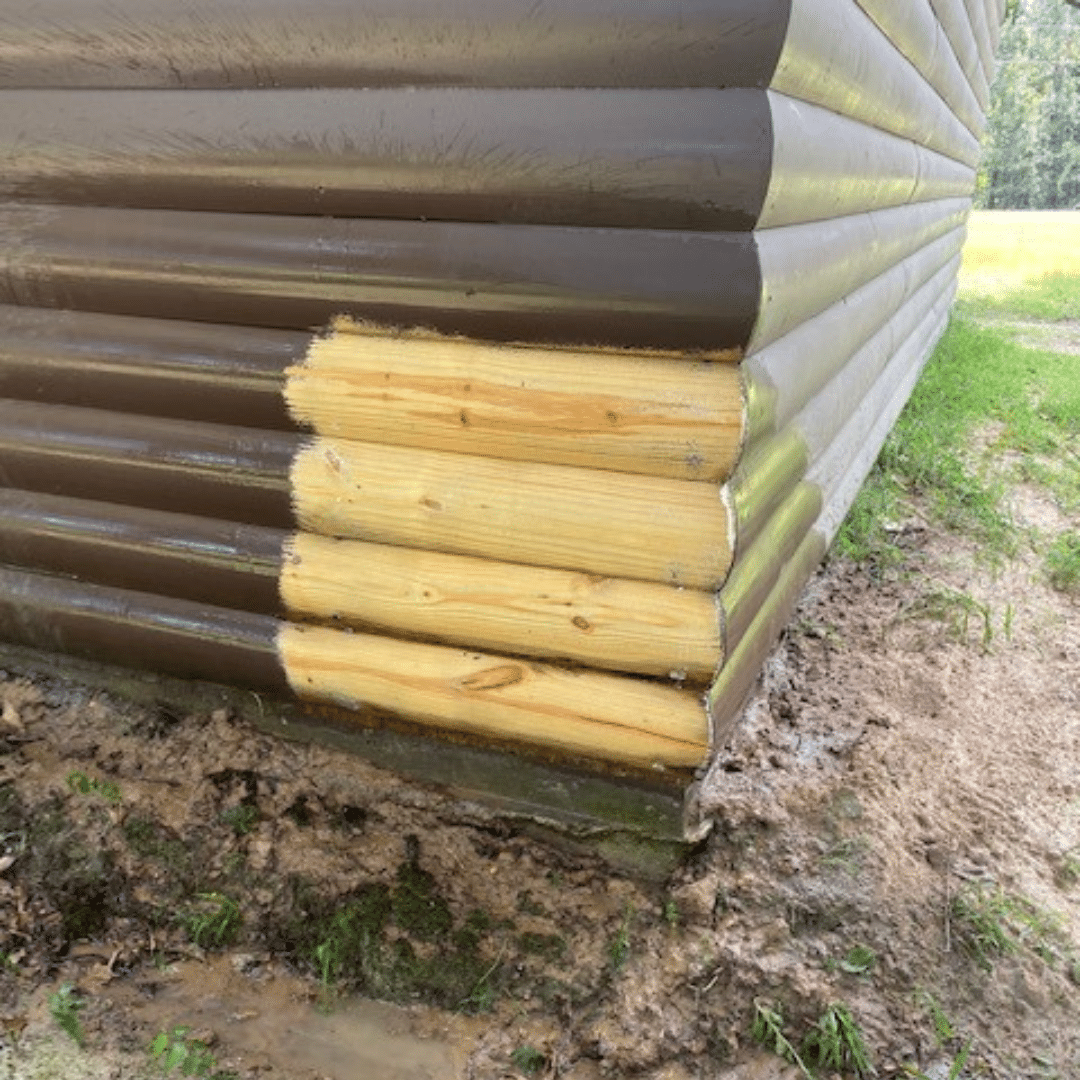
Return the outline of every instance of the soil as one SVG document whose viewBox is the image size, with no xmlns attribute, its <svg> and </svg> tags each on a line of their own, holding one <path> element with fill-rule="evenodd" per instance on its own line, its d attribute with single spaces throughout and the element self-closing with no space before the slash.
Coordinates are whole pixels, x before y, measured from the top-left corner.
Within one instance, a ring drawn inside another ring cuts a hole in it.
<svg viewBox="0 0 1080 1080">
<path fill-rule="evenodd" d="M 4 674 L 0 699 L 0 1080 L 162 1076 L 147 1047 L 168 1043 L 195 1075 L 280 1080 L 499 1080 L 510 1077 L 754 1080 L 805 1075 L 752 1038 L 754 1022 L 782 1015 L 784 1036 L 813 1065 L 815 1023 L 852 1017 L 879 1076 L 931 1076 L 972 1077 L 1043 1080 L 1080 1078 L 1080 606 L 1047 586 L 1032 552 L 995 571 L 963 539 L 936 530 L 915 509 L 895 530 L 908 562 L 895 572 L 831 562 L 810 584 L 734 739 L 704 784 L 702 798 L 717 820 L 712 834 L 667 884 L 644 884 L 499 824 L 462 815 L 445 799 L 329 749 L 278 741 L 254 731 L 227 709 L 185 715 L 135 705 L 60 681 Z M 1061 519 L 1035 488 L 1018 490 L 1013 512 L 1037 525 Z M 821 1075 L 854 1075 L 851 1058 L 821 1069 Z"/>
</svg>

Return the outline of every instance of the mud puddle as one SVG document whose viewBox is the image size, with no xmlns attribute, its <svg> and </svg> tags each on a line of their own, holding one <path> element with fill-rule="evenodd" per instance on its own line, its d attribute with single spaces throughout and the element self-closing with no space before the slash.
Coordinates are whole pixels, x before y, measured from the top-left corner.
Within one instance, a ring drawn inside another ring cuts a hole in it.
<svg viewBox="0 0 1080 1080">
<path fill-rule="evenodd" d="M 465 1060 L 475 1042 L 475 1021 L 449 1014 L 437 1017 L 386 1003 L 324 995 L 312 1001 L 310 982 L 250 966 L 250 958 L 243 954 L 182 961 L 107 988 L 105 995 L 115 1009 L 125 1010 L 148 1033 L 169 1032 L 180 1026 L 211 1047 L 220 1061 L 240 1056 L 249 1066 L 271 1068 L 298 1080 L 354 1080 L 359 1076 L 378 1077 L 382 1080 L 454 1080 L 465 1075 Z"/>
</svg>

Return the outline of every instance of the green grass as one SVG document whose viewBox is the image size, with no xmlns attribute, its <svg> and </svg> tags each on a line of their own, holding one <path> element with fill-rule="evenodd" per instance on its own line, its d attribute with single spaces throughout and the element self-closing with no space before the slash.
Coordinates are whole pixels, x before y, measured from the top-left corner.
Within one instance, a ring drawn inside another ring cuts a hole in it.
<svg viewBox="0 0 1080 1080">
<path fill-rule="evenodd" d="M 1067 968 L 1076 962 L 1071 941 L 1060 917 L 1039 907 L 1025 897 L 1007 893 L 998 887 L 981 883 L 965 886 L 953 899 L 950 913 L 956 937 L 964 951 L 984 970 L 990 971 L 997 960 L 1026 948 L 1055 968 L 1060 963 Z"/>
<path fill-rule="evenodd" d="M 1050 583 L 1058 591 L 1072 595 L 1080 595 L 1080 533 L 1071 532 L 1060 535 L 1051 546 L 1045 557 L 1045 566 Z"/>
<path fill-rule="evenodd" d="M 1070 319 L 1080 319 L 1080 274 L 1060 271 L 1046 274 L 1026 283 L 1022 287 L 1010 289 L 1000 294 L 988 293 L 967 296 L 958 306 L 961 311 L 981 317 L 1001 317 L 1038 321 L 1060 321 Z"/>
<path fill-rule="evenodd" d="M 225 895 L 214 891 L 198 895 L 191 907 L 182 917 L 181 921 L 193 943 L 202 948 L 219 948 L 232 944 L 236 939 L 242 924 L 242 916 L 237 902 Z"/>
<path fill-rule="evenodd" d="M 910 517 L 912 497 L 946 528 L 972 537 L 991 564 L 1013 556 L 1024 538 L 1007 511 L 1006 498 L 1010 485 L 1020 479 L 1043 485 L 1067 513 L 1074 493 L 1080 502 L 1080 361 L 1075 356 L 1025 348 L 1001 330 L 982 326 L 955 316 L 891 434 L 837 538 L 836 553 L 858 561 L 887 566 L 902 562 L 905 556 L 896 543 L 894 525 Z M 1010 464 L 1002 464 L 1003 453 L 1009 452 Z"/>
</svg>

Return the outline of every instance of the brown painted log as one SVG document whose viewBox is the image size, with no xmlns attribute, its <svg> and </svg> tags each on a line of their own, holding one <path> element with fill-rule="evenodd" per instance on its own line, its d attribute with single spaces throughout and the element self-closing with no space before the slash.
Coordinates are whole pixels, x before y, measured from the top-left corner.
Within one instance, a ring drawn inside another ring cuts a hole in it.
<svg viewBox="0 0 1080 1080">
<path fill-rule="evenodd" d="M 278 621 L 269 617 L 126 590 L 113 589 L 0 567 L 0 638 L 37 649 L 64 653 L 189 678 L 285 693 L 289 688 L 277 652 Z"/>
<path fill-rule="evenodd" d="M 548 0 L 540 10 L 532 0 L 387 0 L 309 0 L 300 6 L 290 0 L 218 0 L 209 6 L 199 0 L 50 0 L 46 7 L 34 0 L 7 0 L 0 15 L 0 86 L 231 88 L 453 85 L 531 87 L 682 86 L 766 86 L 781 46 L 790 0 L 675 0 L 646 7 L 632 0 Z"/>
<path fill-rule="evenodd" d="M 0 199 L 40 203 L 276 214 L 713 231 L 753 229 L 768 185 L 773 141 L 769 102 L 764 91 L 744 89 L 640 90 L 479 90 L 410 88 L 391 90 L 136 91 L 6 91 L 0 95 Z"/>
<path fill-rule="evenodd" d="M 315 218 L 18 205 L 0 204 L 0 303 L 299 329 L 321 326 L 342 313 L 393 326 L 416 326 L 481 338 L 690 350 L 740 347 L 748 337 L 758 310 L 760 281 L 753 237 L 743 233 L 712 233 Z"/>
<path fill-rule="evenodd" d="M 251 427 L 277 429 L 292 427 L 282 392 L 286 368 L 302 359 L 313 337 L 307 333 L 170 320 L 144 319 L 51 309 L 0 305 L 0 397 Z"/>
<path fill-rule="evenodd" d="M 286 532 L 219 520 L 0 487 L 0 563 L 31 570 L 67 575 L 88 583 L 128 589 L 260 614 L 280 613 L 279 584 Z"/>
</svg>

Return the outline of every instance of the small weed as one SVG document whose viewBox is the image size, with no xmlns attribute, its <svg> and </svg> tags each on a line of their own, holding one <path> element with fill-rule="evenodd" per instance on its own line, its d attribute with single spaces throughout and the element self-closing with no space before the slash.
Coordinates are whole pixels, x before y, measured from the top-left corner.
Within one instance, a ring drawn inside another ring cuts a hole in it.
<svg viewBox="0 0 1080 1080">
<path fill-rule="evenodd" d="M 80 1047 L 84 1047 L 84 1033 L 79 1017 L 79 1012 L 86 1007 L 86 1001 L 78 997 L 72 984 L 64 983 L 56 992 L 49 996 L 48 1002 L 50 1014 L 57 1025 Z"/>
<path fill-rule="evenodd" d="M 1064 533 L 1056 538 L 1045 557 L 1045 566 L 1050 584 L 1058 591 L 1071 595 L 1080 595 L 1080 533 Z"/>
<path fill-rule="evenodd" d="M 98 795 L 113 805 L 119 804 L 121 800 L 121 793 L 119 787 L 113 782 L 90 777 L 81 771 L 75 771 L 66 776 L 67 784 L 70 790 L 74 793 L 86 795 L 93 793 Z"/>
<path fill-rule="evenodd" d="M 934 620 L 944 625 L 950 638 L 962 644 L 968 644 L 971 639 L 971 632 L 973 627 L 982 652 L 988 652 L 994 638 L 993 616 L 989 605 L 981 603 L 965 592 L 942 586 L 923 594 L 906 609 L 901 618 Z M 1011 619 L 1008 632 L 1011 636 Z"/>
<path fill-rule="evenodd" d="M 259 820 L 260 816 L 257 807 L 244 803 L 240 803 L 227 809 L 220 814 L 220 820 L 231 828 L 237 837 L 248 835 L 253 829 Z"/>
<path fill-rule="evenodd" d="M 1061 889 L 1072 889 L 1080 880 L 1080 850 L 1072 850 L 1063 856 L 1055 874 L 1055 881 Z"/>
<path fill-rule="evenodd" d="M 783 1016 L 778 1005 L 774 1007 L 771 1003 L 756 999 L 754 1003 L 755 1010 L 751 1033 L 753 1039 L 786 1061 L 797 1066 L 807 1080 L 816 1080 L 785 1033 Z"/>
<path fill-rule="evenodd" d="M 965 950 L 983 970 L 992 970 L 994 961 L 1017 951 L 1017 946 L 1008 926 L 1010 906 L 1006 897 L 1001 891 L 974 886 L 963 890 L 954 897 L 951 909 L 951 915 L 955 923 L 959 938 Z"/>
<path fill-rule="evenodd" d="M 518 947 L 522 953 L 537 956 L 549 961 L 556 961 L 562 957 L 566 948 L 566 940 L 560 936 L 528 932 L 520 935 L 518 939 Z"/>
<path fill-rule="evenodd" d="M 617 933 L 609 948 L 609 958 L 611 969 L 617 971 L 624 965 L 630 954 L 630 928 L 634 913 L 632 908 L 628 905 Z"/>
<path fill-rule="evenodd" d="M 818 861 L 823 868 L 842 870 L 853 877 L 861 870 L 862 859 L 866 851 L 866 841 L 860 837 L 841 839 L 833 843 L 822 855 Z"/>
<path fill-rule="evenodd" d="M 999 888 L 973 885 L 959 892 L 953 901 L 951 912 L 961 944 L 972 958 L 985 970 L 991 970 L 995 960 L 1026 947 L 1052 966 L 1061 961 L 1067 966 L 1075 960 L 1070 940 L 1063 930 L 1059 916 L 1041 909 L 1026 898 L 1006 893 Z"/>
<path fill-rule="evenodd" d="M 917 1002 L 925 1007 L 930 1015 L 934 1029 L 936 1046 L 941 1047 L 956 1036 L 954 1026 L 935 997 L 926 991 L 919 991 L 916 997 Z"/>
<path fill-rule="evenodd" d="M 677 929 L 680 923 L 680 914 L 678 906 L 674 899 L 667 899 L 663 906 L 663 914 L 664 920 L 672 930 Z"/>
<path fill-rule="evenodd" d="M 515 1067 L 528 1075 L 533 1075 L 539 1072 L 547 1063 L 547 1059 L 544 1054 L 531 1045 L 525 1045 L 515 1049 L 510 1056 L 511 1061 Z"/>
<path fill-rule="evenodd" d="M 199 1078 L 199 1080 L 224 1080 L 228 1077 L 234 1075 L 215 1071 L 217 1063 L 215 1057 L 202 1042 L 187 1039 L 188 1028 L 180 1026 L 158 1034 L 147 1049 L 153 1063 L 165 1074 L 177 1072 L 183 1076 Z"/>
<path fill-rule="evenodd" d="M 192 942 L 203 948 L 221 947 L 232 943 L 236 938 L 242 923 L 242 915 L 236 902 L 226 895 L 214 891 L 198 895 L 196 908 L 183 917 L 182 922 Z"/>
<path fill-rule="evenodd" d="M 839 961 L 838 966 L 840 970 L 848 974 L 865 975 L 871 973 L 877 962 L 877 955 L 874 950 L 864 945 L 856 945 L 848 951 L 844 958 Z"/>
<path fill-rule="evenodd" d="M 872 1066 L 861 1030 L 845 1005 L 831 1002 L 804 1038 L 800 1048 L 804 1059 L 817 1068 L 853 1071 L 859 1077 L 875 1074 L 876 1070 Z"/>
</svg>

